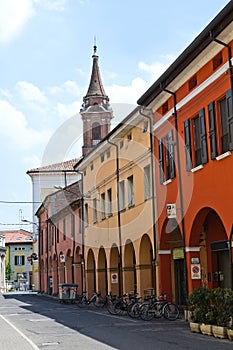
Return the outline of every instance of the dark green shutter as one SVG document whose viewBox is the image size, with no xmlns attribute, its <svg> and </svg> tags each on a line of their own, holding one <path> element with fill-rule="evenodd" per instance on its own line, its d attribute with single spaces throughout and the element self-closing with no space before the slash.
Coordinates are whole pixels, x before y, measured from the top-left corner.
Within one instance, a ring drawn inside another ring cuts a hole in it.
<svg viewBox="0 0 233 350">
<path fill-rule="evenodd" d="M 211 102 L 208 106 L 209 125 L 209 131 L 210 145 L 211 159 L 215 159 L 216 158 L 218 154 L 217 149 L 216 130 L 216 126 L 215 111 L 215 106 L 214 102 Z"/>
<path fill-rule="evenodd" d="M 170 177 L 171 179 L 175 177 L 175 173 L 174 156 L 174 147 L 173 134 L 173 130 L 171 130 L 168 134 L 168 145 L 167 145 L 169 152 L 169 171 Z"/>
<path fill-rule="evenodd" d="M 192 162 L 191 143 L 190 126 L 190 120 L 188 119 L 184 121 L 184 128 L 185 144 L 186 162 L 186 170 L 189 171 L 192 169 Z"/>
<path fill-rule="evenodd" d="M 208 159 L 207 147 L 206 136 L 206 128 L 205 117 L 205 113 L 204 108 L 199 111 L 199 118 L 200 128 L 201 136 L 200 134 L 201 142 L 201 158 L 202 164 L 203 164 L 207 163 Z"/>
<path fill-rule="evenodd" d="M 159 163 L 160 179 L 160 183 L 163 184 L 164 180 L 164 164 L 163 147 L 163 143 L 161 138 L 158 142 L 159 152 Z"/>
<path fill-rule="evenodd" d="M 228 137 L 229 143 L 229 150 L 233 150 L 233 117 L 232 100 L 232 91 L 231 89 L 226 92 L 226 103 L 227 117 L 228 127 L 228 131 L 229 139 Z"/>
</svg>

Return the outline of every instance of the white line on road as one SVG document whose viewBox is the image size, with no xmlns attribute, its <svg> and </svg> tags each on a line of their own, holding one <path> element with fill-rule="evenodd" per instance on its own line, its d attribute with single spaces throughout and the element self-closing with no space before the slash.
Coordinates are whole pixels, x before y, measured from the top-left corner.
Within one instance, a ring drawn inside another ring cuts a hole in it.
<svg viewBox="0 0 233 350">
<path fill-rule="evenodd" d="M 37 350 L 41 350 L 25 335 L 16 327 L 2 315 L 0 315 L 1 318 L 7 323 L 16 331 L 30 344 L 33 348 L 33 349 Z"/>
</svg>

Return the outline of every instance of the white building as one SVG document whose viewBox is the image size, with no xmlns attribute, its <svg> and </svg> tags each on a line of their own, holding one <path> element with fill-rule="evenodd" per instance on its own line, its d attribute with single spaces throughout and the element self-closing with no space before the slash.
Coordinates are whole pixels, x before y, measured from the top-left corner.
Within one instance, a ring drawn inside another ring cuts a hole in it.
<svg viewBox="0 0 233 350">
<path fill-rule="evenodd" d="M 5 236 L 1 234 L 0 235 L 0 292 L 4 292 L 6 290 L 5 279 L 5 256 L 6 252 L 5 243 Z"/>
</svg>

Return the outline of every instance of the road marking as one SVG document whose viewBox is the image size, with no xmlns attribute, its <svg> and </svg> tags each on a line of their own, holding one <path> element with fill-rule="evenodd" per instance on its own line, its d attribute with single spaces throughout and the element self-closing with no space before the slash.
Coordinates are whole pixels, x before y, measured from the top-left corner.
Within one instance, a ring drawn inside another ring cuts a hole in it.
<svg viewBox="0 0 233 350">
<path fill-rule="evenodd" d="M 39 350 L 40 350 L 30 339 L 15 326 L 2 315 L 0 315 L 1 318 L 7 323 L 17 332 L 34 348 L 32 349 Z"/>
</svg>

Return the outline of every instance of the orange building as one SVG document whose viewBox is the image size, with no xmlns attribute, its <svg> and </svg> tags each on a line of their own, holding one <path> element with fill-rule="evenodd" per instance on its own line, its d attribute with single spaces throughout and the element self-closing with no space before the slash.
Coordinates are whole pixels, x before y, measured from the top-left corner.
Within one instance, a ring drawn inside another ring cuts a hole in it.
<svg viewBox="0 0 233 350">
<path fill-rule="evenodd" d="M 232 183 L 233 161 L 233 104 L 232 100 L 233 84 L 232 54 L 233 44 L 233 2 L 231 1 L 208 25 L 164 73 L 144 94 L 137 102 L 151 111 L 154 115 L 154 144 L 156 164 L 155 169 L 158 219 L 158 249 L 157 253 L 158 279 L 157 291 L 167 291 L 178 304 L 184 304 L 186 295 L 199 285 L 210 288 L 219 287 L 232 287 L 232 241 L 233 223 L 232 208 L 233 188 Z"/>
</svg>

